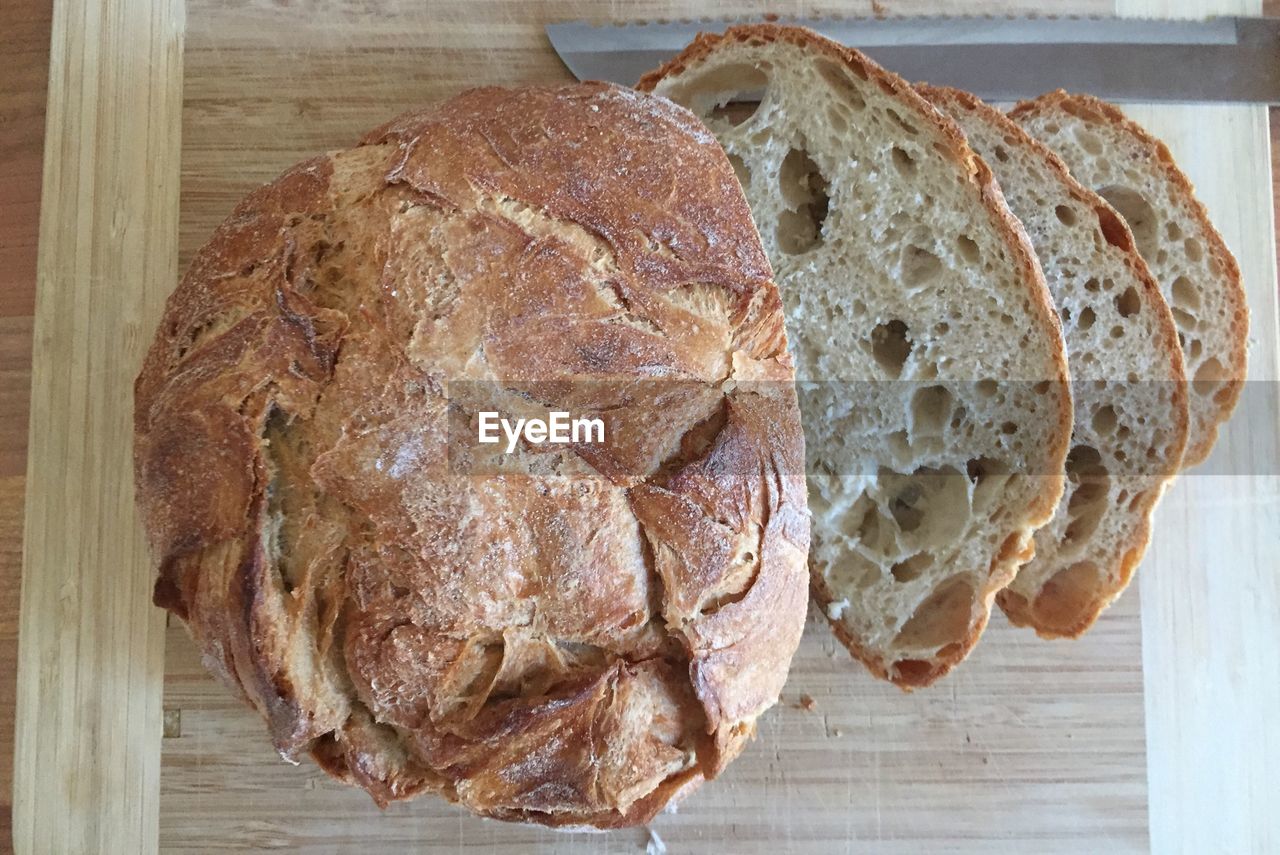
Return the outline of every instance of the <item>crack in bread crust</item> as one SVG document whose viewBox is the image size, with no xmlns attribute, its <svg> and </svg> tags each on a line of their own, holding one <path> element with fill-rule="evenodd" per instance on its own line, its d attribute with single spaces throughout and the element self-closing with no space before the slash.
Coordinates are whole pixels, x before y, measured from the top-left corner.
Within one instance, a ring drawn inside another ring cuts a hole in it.
<svg viewBox="0 0 1280 855">
<path fill-rule="evenodd" d="M 407 114 L 368 135 L 359 147 L 303 162 L 247 198 L 201 250 L 173 296 L 135 387 L 135 465 L 140 503 L 159 568 L 155 602 L 182 616 L 213 670 L 265 716 L 277 749 L 290 759 L 308 751 L 329 773 L 366 789 L 381 805 L 431 790 L 487 816 L 557 825 L 619 826 L 641 822 L 734 759 L 781 688 L 804 623 L 808 535 L 802 437 L 777 289 L 725 154 L 692 115 L 664 101 L 602 83 L 568 87 L 472 90 L 431 111 Z M 468 426 L 480 387 L 500 406 L 527 407 L 568 399 L 576 411 L 607 413 L 614 428 L 601 446 L 564 449 L 529 472 L 477 476 L 454 467 L 450 432 Z"/>
</svg>

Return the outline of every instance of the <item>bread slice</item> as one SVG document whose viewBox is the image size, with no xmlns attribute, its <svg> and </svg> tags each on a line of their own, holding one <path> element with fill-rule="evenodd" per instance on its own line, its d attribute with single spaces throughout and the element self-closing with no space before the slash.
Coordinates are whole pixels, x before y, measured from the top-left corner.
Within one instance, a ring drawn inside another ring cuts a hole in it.
<svg viewBox="0 0 1280 855">
<path fill-rule="evenodd" d="M 1032 530 L 1049 520 L 1061 494 L 1072 409 L 1059 326 L 1031 247 L 984 165 L 967 145 L 961 132 L 903 81 L 856 53 L 803 28 L 759 25 L 730 28 L 723 36 L 701 35 L 681 55 L 638 84 L 689 107 L 709 124 L 737 168 L 781 289 L 801 393 L 813 528 L 810 568 L 814 592 L 841 641 L 875 674 L 906 688 L 930 684 L 967 656 L 986 624 L 993 598 L 1030 554 Z M 759 106 L 731 104 L 754 94 Z"/>
<path fill-rule="evenodd" d="M 1151 516 L 1160 495 L 1179 467 L 1188 429 L 1187 385 L 1172 315 L 1122 219 L 1106 201 L 1074 180 L 1061 160 L 1004 114 L 960 90 L 922 86 L 921 93 L 960 124 L 970 144 L 991 167 L 1011 210 L 1027 230 L 1061 318 L 1074 388 L 1075 423 L 1067 463 L 1067 485 L 1052 522 L 1035 532 L 1035 557 L 1020 568 L 1014 581 L 996 599 L 1015 624 L 1034 627 L 1043 637 L 1076 636 L 1088 629 L 1107 605 L 1124 589 L 1149 540 Z"/>
<path fill-rule="evenodd" d="M 1057 152 L 1078 181 L 1106 198 L 1128 222 L 1137 248 L 1149 266 L 1172 310 L 1184 358 L 1185 373 L 1190 383 L 1190 432 L 1182 467 L 1199 464 L 1210 454 L 1220 426 L 1234 410 L 1246 376 L 1248 313 L 1239 267 L 1200 203 L 1188 178 L 1179 170 L 1166 146 L 1124 115 L 1119 109 L 1094 97 L 1057 91 L 1017 105 L 1009 115 L 1025 129 Z"/>
</svg>

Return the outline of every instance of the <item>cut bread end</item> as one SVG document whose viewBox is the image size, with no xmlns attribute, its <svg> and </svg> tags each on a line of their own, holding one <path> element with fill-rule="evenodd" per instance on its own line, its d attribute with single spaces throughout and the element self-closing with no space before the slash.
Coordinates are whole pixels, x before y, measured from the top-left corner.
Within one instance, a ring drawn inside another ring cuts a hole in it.
<svg viewBox="0 0 1280 855">
<path fill-rule="evenodd" d="M 1182 464 L 1186 469 L 1204 461 L 1212 450 L 1222 424 L 1230 417 L 1240 397 L 1247 368 L 1248 309 L 1238 264 L 1213 224 L 1187 176 L 1179 169 L 1166 146 L 1114 106 L 1088 95 L 1069 94 L 1060 90 L 1017 105 L 1009 115 L 1030 134 L 1056 151 L 1079 182 L 1105 197 L 1126 220 L 1134 236 L 1135 245 L 1148 264 L 1173 312 L 1189 384 L 1190 433 Z"/>
<path fill-rule="evenodd" d="M 1061 331 L 1031 246 L 983 161 L 966 145 L 962 132 L 907 84 L 863 56 L 803 29 L 760 24 L 699 37 L 682 55 L 642 79 L 639 86 L 684 104 L 702 118 L 724 146 L 742 181 L 782 294 L 801 394 L 814 529 L 810 563 L 813 592 L 840 640 L 874 674 L 908 689 L 931 684 L 966 656 L 986 626 L 995 595 L 1030 555 L 1033 529 L 1051 518 L 1062 492 L 1072 413 Z"/>
<path fill-rule="evenodd" d="M 1053 519 L 1035 533 L 1035 555 L 996 600 L 1015 624 L 1032 627 L 1043 637 L 1075 637 L 1088 629 L 1128 583 L 1149 539 L 1151 514 L 1162 491 L 1178 470 L 1188 431 L 1187 385 L 1173 317 L 1122 219 L 1105 200 L 1073 179 L 1059 157 L 1002 113 L 961 90 L 925 86 L 920 91 L 961 125 L 973 146 L 992 166 L 1013 212 L 1021 219 L 1035 248 L 1062 321 L 1076 392 L 1072 450 L 1067 459 L 1067 486 Z"/>
</svg>

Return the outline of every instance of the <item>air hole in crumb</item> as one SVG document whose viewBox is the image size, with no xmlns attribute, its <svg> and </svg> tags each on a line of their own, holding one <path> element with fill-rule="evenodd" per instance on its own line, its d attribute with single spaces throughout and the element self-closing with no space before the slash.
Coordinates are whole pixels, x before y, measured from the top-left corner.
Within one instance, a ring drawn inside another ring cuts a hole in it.
<svg viewBox="0 0 1280 855">
<path fill-rule="evenodd" d="M 924 494 L 918 485 L 908 483 L 908 486 L 896 495 L 890 503 L 889 508 L 890 513 L 901 532 L 910 533 L 916 530 L 920 525 L 924 517 L 924 509 L 916 506 Z"/>
<path fill-rule="evenodd" d="M 911 176 L 915 174 L 916 168 L 916 164 L 912 156 L 905 150 L 898 146 L 893 146 L 891 152 L 892 161 L 896 170 L 903 176 Z"/>
<path fill-rule="evenodd" d="M 1115 306 L 1117 311 L 1122 318 L 1129 318 L 1138 313 L 1141 307 L 1139 295 L 1136 289 L 1132 285 L 1115 298 Z"/>
<path fill-rule="evenodd" d="M 961 575 L 941 583 L 928 597 L 923 600 L 895 638 L 895 645 L 907 648 L 924 648 L 935 647 L 962 639 L 967 636 L 973 617 L 974 590 L 970 581 Z"/>
<path fill-rule="evenodd" d="M 1054 208 L 1057 219 L 1063 224 L 1067 226 L 1073 226 L 1077 221 L 1075 212 L 1068 205 L 1059 205 Z"/>
<path fill-rule="evenodd" d="M 902 320 L 892 320 L 875 326 L 871 336 L 873 357 L 883 370 L 893 379 L 898 379 L 914 345 L 908 335 L 908 328 Z"/>
<path fill-rule="evenodd" d="M 846 133 L 850 128 L 848 115 L 840 108 L 836 104 L 831 104 L 827 111 L 828 122 L 831 126 L 833 131 L 838 134 Z"/>
<path fill-rule="evenodd" d="M 1099 195 L 1103 196 L 1126 221 L 1139 253 L 1146 259 L 1154 258 L 1158 248 L 1158 218 L 1151 204 L 1137 191 L 1127 187 L 1116 185 L 1109 185 L 1098 190 Z"/>
<path fill-rule="evenodd" d="M 1166 226 L 1166 236 L 1169 241 L 1176 241 L 1182 239 L 1183 233 L 1178 223 L 1174 221 L 1169 221 Z"/>
<path fill-rule="evenodd" d="M 1092 418 L 1092 426 L 1095 432 L 1101 436 L 1106 436 L 1111 434 L 1115 429 L 1117 422 L 1117 415 L 1113 406 L 1109 405 L 1104 405 L 1097 408 L 1094 412 Z"/>
<path fill-rule="evenodd" d="M 1181 330 L 1193 330 L 1197 327 L 1198 323 L 1194 315 L 1177 306 L 1171 307 L 1171 313 L 1175 321 L 1175 325 Z"/>
<path fill-rule="evenodd" d="M 918 129 L 912 124 L 903 118 L 897 111 L 890 108 L 885 111 L 891 120 L 901 129 L 909 135 L 914 135 L 918 134 Z"/>
<path fill-rule="evenodd" d="M 1210 357 L 1196 369 L 1193 382 L 1193 387 L 1198 394 L 1209 396 L 1213 394 L 1221 383 L 1228 378 L 1226 370 L 1222 363 L 1215 357 Z"/>
<path fill-rule="evenodd" d="M 1009 161 L 1009 156 L 1007 151 L 1002 145 L 997 145 L 994 150 L 996 160 L 1003 163 Z"/>
<path fill-rule="evenodd" d="M 873 549 L 878 545 L 881 526 L 881 514 L 878 506 L 864 496 L 855 506 L 855 511 L 865 502 L 862 516 L 859 520 L 856 513 L 851 513 L 848 518 L 851 522 L 850 533 L 864 544 Z"/>
<path fill-rule="evenodd" d="M 986 457 L 979 457 L 968 460 L 966 464 L 966 474 L 969 480 L 979 486 L 984 480 L 993 476 L 1006 475 L 1010 472 L 1008 466 L 1001 461 Z"/>
<path fill-rule="evenodd" d="M 927 552 L 921 552 L 905 560 L 894 563 L 891 567 L 891 573 L 896 582 L 902 583 L 911 581 L 920 577 L 933 563 L 933 556 Z"/>
<path fill-rule="evenodd" d="M 967 262 L 973 264 L 978 264 L 981 260 L 981 254 L 978 245 L 973 239 L 966 235 L 960 235 L 957 239 L 957 247 L 962 258 Z"/>
<path fill-rule="evenodd" d="M 1082 330 L 1087 330 L 1092 327 L 1096 319 L 1096 315 L 1094 311 L 1091 307 L 1086 306 L 1080 313 L 1076 325 L 1077 329 Z"/>
<path fill-rule="evenodd" d="M 735 154 L 727 152 L 727 157 L 740 184 L 745 187 L 749 184 L 751 175 L 750 171 L 742 157 Z"/>
<path fill-rule="evenodd" d="M 1071 493 L 1067 508 L 1068 523 L 1064 536 L 1065 542 L 1078 543 L 1088 539 L 1097 528 L 1107 507 L 1106 499 L 1110 483 L 1109 475 L 1097 450 L 1089 446 L 1079 445 L 1071 449 L 1066 462 L 1066 472 Z"/>
<path fill-rule="evenodd" d="M 1083 149 L 1090 154 L 1095 155 L 1101 154 L 1104 148 L 1102 140 L 1095 134 L 1089 131 L 1082 129 L 1076 130 L 1076 138 Z"/>
<path fill-rule="evenodd" d="M 913 396 L 911 406 L 912 432 L 916 437 L 927 436 L 940 436 L 950 417 L 954 404 L 953 396 L 945 386 L 934 385 L 917 389 Z"/>
<path fill-rule="evenodd" d="M 807 251 L 821 243 L 823 226 L 829 213 L 828 180 L 803 148 L 793 148 L 784 159 L 779 170 L 779 190 L 789 208 L 780 215 L 777 230 L 778 247 L 784 252 L 793 255 Z"/>
<path fill-rule="evenodd" d="M 901 273 L 902 282 L 909 288 L 919 288 L 925 286 L 939 275 L 942 269 L 942 262 L 935 254 L 924 248 L 914 245 L 909 245 L 904 248 L 902 256 Z"/>
<path fill-rule="evenodd" d="M 845 102 L 855 110 L 863 110 L 866 105 L 857 85 L 850 77 L 850 72 L 865 81 L 867 78 L 865 73 L 860 67 L 839 65 L 827 59 L 820 59 L 815 62 L 815 66 L 818 72 L 828 84 L 841 95 Z"/>
<path fill-rule="evenodd" d="M 879 501 L 898 529 L 897 545 L 910 546 L 917 552 L 952 544 L 964 529 L 969 519 L 968 484 L 963 474 L 952 467 L 933 467 L 923 466 L 906 475 L 881 466 L 877 475 L 882 497 Z"/>
<path fill-rule="evenodd" d="M 731 109 L 735 101 L 750 104 L 752 115 L 758 107 L 762 92 L 770 82 L 766 66 L 759 67 L 749 63 L 732 63 L 713 68 L 704 73 L 683 81 L 672 87 L 666 94 L 669 99 L 688 108 L 702 117 L 715 116 L 716 111 Z M 737 125 L 751 117 L 722 115 L 722 117 Z"/>
<path fill-rule="evenodd" d="M 1185 276 L 1178 276 L 1173 282 L 1170 289 L 1172 302 L 1175 306 L 1194 311 L 1200 307 L 1200 296 L 1197 290 L 1189 278 Z"/>
<path fill-rule="evenodd" d="M 977 382 L 976 387 L 978 394 L 985 398 L 990 398 L 995 395 L 998 387 L 996 381 L 989 379 L 985 379 Z"/>
<path fill-rule="evenodd" d="M 1194 263 L 1198 263 L 1203 258 L 1203 252 L 1200 242 L 1193 237 L 1187 237 L 1184 242 L 1184 251 L 1188 259 Z"/>
<path fill-rule="evenodd" d="M 912 455 L 911 443 L 905 430 L 899 430 L 889 433 L 887 438 L 890 449 L 899 458 L 909 459 Z"/>
<path fill-rule="evenodd" d="M 760 106 L 760 101 L 733 101 L 726 104 L 714 106 L 708 114 L 708 122 L 713 123 L 717 121 L 722 121 L 736 127 L 749 121 L 756 113 Z"/>
</svg>

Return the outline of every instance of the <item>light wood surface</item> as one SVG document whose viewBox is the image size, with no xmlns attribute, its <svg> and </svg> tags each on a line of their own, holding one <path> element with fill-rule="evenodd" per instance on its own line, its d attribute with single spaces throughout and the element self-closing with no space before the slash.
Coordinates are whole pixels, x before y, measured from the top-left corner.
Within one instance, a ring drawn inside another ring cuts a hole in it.
<svg viewBox="0 0 1280 855">
<path fill-rule="evenodd" d="M 0 849 L 10 845 L 14 698 L 16 689 L 17 621 L 21 561 L 32 320 L 34 310 L 37 231 L 51 8 L 50 0 L 13 0 L 5 6 L 5 26 L 0 29 L 0 56 L 5 57 L 6 73 L 0 77 L 0 223 L 0 759 Z"/>
<path fill-rule="evenodd" d="M 58 2 L 54 14 L 35 320 L 23 585 L 21 598 L 15 756 L 14 848 L 33 853 L 146 852 L 157 843 L 159 751 L 164 619 L 148 603 L 152 577 L 132 508 L 130 449 L 132 377 L 176 272 L 177 173 L 180 144 L 182 4 L 105 0 L 99 3 Z"/>
<path fill-rule="evenodd" d="M 949 845 L 971 851 L 1179 851 L 1260 850 L 1276 820 L 1258 804 L 1269 783 L 1263 765 L 1278 756 L 1258 700 L 1277 710 L 1275 664 L 1245 639 L 1276 639 L 1278 603 L 1272 570 L 1280 519 L 1275 482 L 1243 456 L 1273 449 L 1276 414 L 1265 402 L 1224 440 L 1231 475 L 1184 478 L 1164 501 L 1156 550 L 1143 565 L 1141 595 L 1133 591 L 1080 643 L 1048 645 L 997 620 L 970 662 L 935 689 L 908 697 L 870 681 L 811 624 L 780 707 L 768 716 L 755 743 L 726 775 L 652 826 L 673 852 L 698 851 L 921 851 Z M 91 784 L 42 770 L 19 789 L 40 799 L 77 798 L 43 806 L 20 797 L 18 821 L 61 813 L 52 832 L 39 819 L 16 837 L 23 851 L 74 851 L 81 844 L 141 840 L 138 849 L 113 845 L 106 851 L 144 851 L 158 818 L 160 846 L 168 852 L 303 846 L 315 851 L 353 851 L 397 843 L 439 850 L 641 852 L 647 834 L 569 835 L 479 821 L 431 799 L 379 812 L 363 794 L 333 783 L 309 766 L 289 767 L 274 758 L 261 724 L 206 674 L 181 628 L 168 629 L 164 694 L 166 728 L 156 802 L 153 761 L 160 716 L 150 695 L 163 638 L 146 596 L 147 565 L 137 550 L 129 490 L 116 479 L 132 364 L 174 276 L 170 269 L 159 284 L 118 276 L 123 267 L 156 266 L 156 256 L 109 259 L 82 234 L 74 274 L 48 279 L 48 237 L 42 269 L 37 382 L 58 387 L 36 393 L 36 432 L 91 420 L 110 429 L 74 465 L 47 452 L 86 443 L 84 429 L 32 442 L 32 506 L 43 503 L 40 532 L 29 515 L 27 587 L 37 566 L 51 574 L 36 631 L 46 651 L 42 705 L 18 710 L 35 752 L 58 759 L 64 774 L 126 745 L 133 754 L 123 768 L 93 770 Z M 182 130 L 181 256 L 187 258 L 245 191 L 313 151 L 340 146 L 399 110 L 444 97 L 475 83 L 565 79 L 539 28 L 552 18 L 638 18 L 703 13 L 695 4 L 337 2 L 304 14 L 261 0 L 227 9 L 212 0 L 189 3 Z M 1250 277 L 1254 321 L 1253 378 L 1260 360 L 1275 374 L 1275 265 L 1266 180 L 1265 122 L 1230 120 L 1194 148 L 1207 126 L 1175 111 L 1156 121 L 1201 188 Z M 120 709 L 76 708 L 89 733 L 120 732 L 92 747 L 64 728 L 68 695 L 125 698 Z M 50 148 L 64 155 L 89 141 L 54 121 L 69 97 L 51 97 Z M 133 644 L 132 675 L 96 669 L 123 661 L 118 649 L 56 653 L 71 636 L 99 646 Z M 94 379 L 61 358 L 90 351 L 122 329 L 125 353 L 92 356 Z M 87 161 L 81 150 L 74 180 L 119 181 L 128 170 Z M 64 165 L 46 199 L 68 218 L 77 201 Z M 62 71 L 93 90 L 117 85 L 90 64 L 68 63 Z M 0 536 L 17 527 L 8 486 L 21 491 L 22 477 L 0 483 Z M 114 211 L 155 212 L 117 183 Z M 139 55 L 155 48 L 133 43 L 134 60 L 98 53 L 93 63 L 116 61 L 140 73 Z M 159 131 L 115 120 L 115 134 L 135 140 Z M 1234 705 L 1233 727 L 1213 726 L 1220 696 Z M 61 9 L 58 38 L 90 33 Z M 106 208 L 101 192 L 78 216 L 100 224 Z M 105 294 L 88 286 L 108 273 L 129 293 Z M 903 14 L 942 11 L 937 4 L 883 4 Z M 829 5 L 782 4 L 778 13 L 836 11 Z M 65 319 L 61 312 L 92 296 L 94 312 Z M 973 10 L 1028 11 L 1038 6 L 1006 2 Z M 1111 11 L 1089 3 L 1062 5 L 1059 11 Z M 121 676 L 142 685 L 142 694 L 121 694 Z M 869 5 L 835 4 L 841 11 L 866 14 Z M 1208 611 L 1193 607 L 1188 596 L 1207 596 Z M 797 705 L 802 692 L 815 698 L 812 712 Z M 48 479 L 79 476 L 76 490 Z M 20 347 L 1 364 L 21 367 Z M 58 728 L 46 717 L 62 708 Z"/>
<path fill-rule="evenodd" d="M 34 310 L 36 254 L 51 11 L 51 0 L 12 0 L 5 6 L 5 26 L 0 29 L 0 56 L 5 57 L 5 73 L 0 76 L 0 215 L 0 759 L 0 852 L 12 847 L 12 771 L 14 708 L 17 662 L 17 629 L 21 566 L 32 323 Z"/>
</svg>

